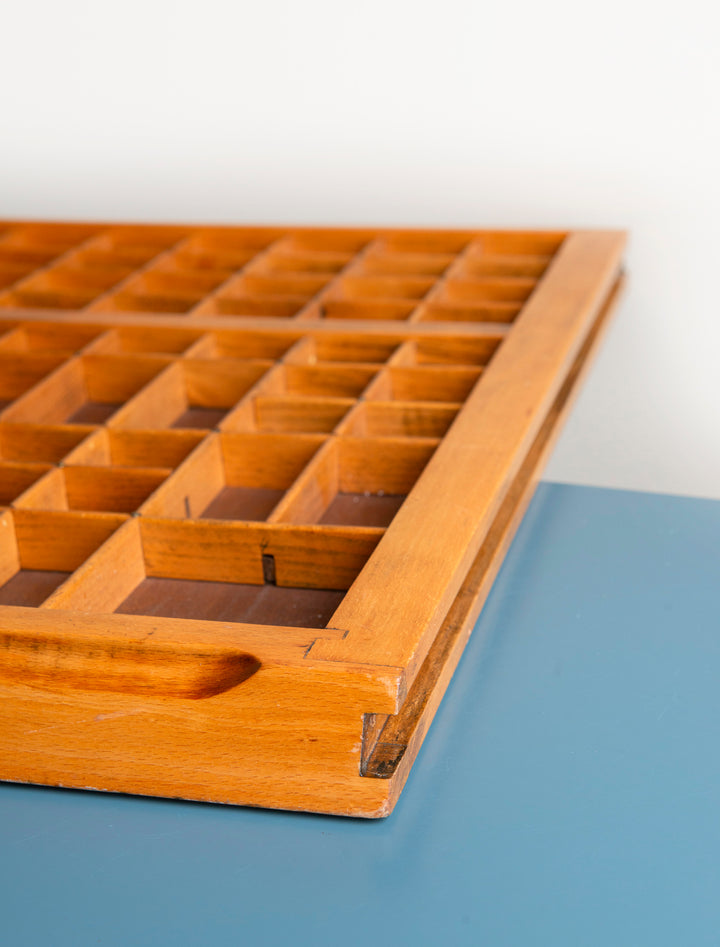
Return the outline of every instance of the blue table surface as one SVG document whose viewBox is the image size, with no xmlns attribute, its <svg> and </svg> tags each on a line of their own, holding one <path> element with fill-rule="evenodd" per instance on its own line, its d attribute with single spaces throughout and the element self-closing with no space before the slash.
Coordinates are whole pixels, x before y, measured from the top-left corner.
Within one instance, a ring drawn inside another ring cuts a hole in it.
<svg viewBox="0 0 720 947">
<path fill-rule="evenodd" d="M 385 944 L 562 945 L 699 945 L 720 943 L 720 647 L 718 593 L 720 574 L 720 502 L 543 483 L 533 501 L 393 816 L 383 821 L 363 821 L 10 785 L 0 785 L 0 943 L 11 945 Z"/>
</svg>

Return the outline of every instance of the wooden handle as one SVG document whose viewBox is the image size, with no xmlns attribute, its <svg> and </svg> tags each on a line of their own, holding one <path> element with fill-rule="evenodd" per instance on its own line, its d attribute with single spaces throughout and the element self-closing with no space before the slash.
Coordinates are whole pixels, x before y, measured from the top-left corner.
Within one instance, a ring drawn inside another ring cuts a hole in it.
<svg viewBox="0 0 720 947">
<path fill-rule="evenodd" d="M 0 680 L 54 690 L 67 688 L 192 699 L 208 698 L 235 687 L 253 675 L 260 668 L 260 661 L 254 655 L 225 648 L 170 647 L 165 644 L 155 644 L 150 637 L 139 642 L 101 637 L 89 640 L 85 637 L 75 638 L 64 635 L 51 635 L 40 638 L 28 634 L 4 632 L 0 634 Z"/>
</svg>

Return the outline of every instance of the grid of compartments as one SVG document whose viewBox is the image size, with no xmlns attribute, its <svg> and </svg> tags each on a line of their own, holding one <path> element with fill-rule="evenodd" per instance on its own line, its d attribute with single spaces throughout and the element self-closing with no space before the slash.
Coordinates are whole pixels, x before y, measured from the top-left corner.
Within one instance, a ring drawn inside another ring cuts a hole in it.
<svg viewBox="0 0 720 947">
<path fill-rule="evenodd" d="M 294 230 L 275 228 L 210 228 L 28 224 L 7 225 L 0 235 L 0 309 L 66 310 L 116 314 L 150 313 L 193 317 L 230 316 L 235 318 L 373 320 L 413 323 L 511 323 L 538 284 L 566 234 L 559 233 L 366 231 L 362 230 Z"/>
<path fill-rule="evenodd" d="M 109 612 L 324 629 L 424 469 L 504 337 L 501 330 L 437 336 L 399 332 L 308 331 L 286 326 L 259 330 L 192 326 L 100 324 L 80 321 L 8 320 L 0 324 L 0 543 L 0 604 L 89 612 Z"/>
</svg>

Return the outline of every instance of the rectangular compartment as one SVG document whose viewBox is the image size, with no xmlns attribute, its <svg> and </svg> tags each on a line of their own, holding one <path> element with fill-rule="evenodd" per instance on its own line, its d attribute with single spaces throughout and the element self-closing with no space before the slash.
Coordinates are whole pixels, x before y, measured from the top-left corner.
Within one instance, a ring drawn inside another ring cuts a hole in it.
<svg viewBox="0 0 720 947">
<path fill-rule="evenodd" d="M 319 314 L 321 318 L 365 321 L 370 320 L 381 320 L 404 321 L 409 319 L 418 308 L 419 300 L 349 299 L 329 296 L 322 299 Z"/>
<path fill-rule="evenodd" d="M 41 353 L 25 353 L 5 351 L 0 351 L 0 412 L 58 367 L 63 363 L 64 357 L 60 355 Z"/>
<path fill-rule="evenodd" d="M 502 343 L 504 334 L 493 335 L 456 337 L 445 335 L 432 338 L 420 338 L 406 344 L 405 349 L 411 353 L 411 364 L 435 366 L 447 365 L 464 366 L 486 366 Z"/>
<path fill-rule="evenodd" d="M 274 518 L 277 522 L 316 523 L 328 525 L 387 527 L 437 447 L 438 441 L 433 439 L 418 440 L 341 437 L 330 440 L 315 457 L 275 511 Z"/>
<path fill-rule="evenodd" d="M 77 268 L 66 262 L 26 279 L 9 294 L 3 298 L 3 303 L 7 305 L 26 307 L 72 309 L 80 309 L 86 307 L 97 297 L 108 290 L 117 281 L 116 274 L 97 270 Z"/>
<path fill-rule="evenodd" d="M 216 358 L 220 357 L 250 359 L 269 359 L 276 360 L 282 358 L 296 342 L 299 336 L 288 333 L 266 332 L 255 330 L 214 330 L 203 335 L 191 353 L 197 358 Z"/>
<path fill-rule="evenodd" d="M 2 349 L 39 354 L 53 354 L 67 357 L 82 350 L 103 332 L 102 328 L 80 323 L 36 321 L 25 321 L 4 337 Z"/>
<path fill-rule="evenodd" d="M 325 397 L 305 397 L 297 395 L 273 394 L 258 394 L 246 402 L 223 423 L 223 430 L 308 434 L 332 432 L 340 422 L 354 406 L 356 402 L 348 398 Z"/>
<path fill-rule="evenodd" d="M 221 292 L 203 302 L 193 314 L 200 316 L 234 316 L 288 318 L 296 316 L 307 304 L 310 297 L 302 295 L 268 295 L 254 294 L 239 288 L 234 290 L 230 287 L 224 287 Z"/>
<path fill-rule="evenodd" d="M 438 404 L 368 401 L 358 405 L 342 424 L 338 431 L 344 435 L 373 438 L 379 437 L 408 438 L 416 437 L 425 438 L 440 438 L 444 436 L 458 412 L 460 406 L 451 404 Z"/>
<path fill-rule="evenodd" d="M 203 444 L 141 509 L 144 516 L 255 521 L 265 520 L 324 441 L 324 437 L 296 435 L 292 436 L 251 433 L 225 433 L 209 437 Z"/>
<path fill-rule="evenodd" d="M 461 278 L 475 279 L 505 277 L 540 279 L 553 258 L 548 255 L 501 255 L 480 252 L 473 254 L 469 254 L 464 257 L 460 268 L 456 274 Z"/>
<path fill-rule="evenodd" d="M 265 228 L 229 228 L 214 230 L 202 230 L 189 237 L 176 249 L 171 258 L 174 264 L 185 269 L 202 270 L 222 270 L 228 275 L 242 269 L 252 260 L 268 248 L 274 242 L 276 235 Z"/>
<path fill-rule="evenodd" d="M 342 277 L 333 288 L 333 298 L 354 301 L 368 301 L 385 300 L 406 301 L 421 300 L 434 286 L 436 281 L 432 278 L 413 276 L 369 276 L 349 275 Z"/>
<path fill-rule="evenodd" d="M 176 467 L 195 449 L 205 436 L 204 432 L 183 430 L 147 431 L 103 428 L 95 431 L 67 455 L 64 461 L 66 465 L 161 468 L 172 468 Z"/>
<path fill-rule="evenodd" d="M 382 530 L 334 530 L 324 531 L 262 525 L 168 520 L 136 519 L 125 524 L 72 579 L 45 603 L 46 608 L 202 620 L 316 628 L 325 627 L 350 585 L 379 541 Z M 114 565 L 120 560 L 125 564 L 121 573 Z"/>
<path fill-rule="evenodd" d="M 111 329 L 99 336 L 91 345 L 87 352 L 94 354 L 148 354 L 166 356 L 177 356 L 188 352 L 203 336 L 202 332 L 168 327 L 137 327 L 125 326 L 119 328 Z"/>
<path fill-rule="evenodd" d="M 454 255 L 441 253 L 409 253 L 395 252 L 379 248 L 364 255 L 358 264 L 357 273 L 369 276 L 401 277 L 410 276 L 439 278 L 446 272 L 456 258 Z"/>
<path fill-rule="evenodd" d="M 263 273 L 274 274 L 316 274 L 324 276 L 330 279 L 347 266 L 353 258 L 353 254 L 344 252 L 320 251 L 315 252 L 286 249 L 279 244 L 278 247 L 267 254 L 257 266 Z"/>
<path fill-rule="evenodd" d="M 52 469 L 26 490 L 16 504 L 17 508 L 26 509 L 95 512 L 134 513 L 168 476 L 171 472 L 169 468 L 105 467 L 101 465 L 74 465 Z"/>
<path fill-rule="evenodd" d="M 366 399 L 381 400 L 463 403 L 482 374 L 482 368 L 431 365 L 419 367 L 391 366 L 385 369 L 370 386 L 365 395 Z"/>
<path fill-rule="evenodd" d="M 522 303 L 497 301 L 484 303 L 475 303 L 459 301 L 436 301 L 438 297 L 418 308 L 415 318 L 417 322 L 452 322 L 475 323 L 512 323 L 522 309 Z"/>
<path fill-rule="evenodd" d="M 51 469 L 48 465 L 39 463 L 2 460 L 0 464 L 0 506 L 8 506 L 16 500 L 33 484 Z"/>
<path fill-rule="evenodd" d="M 312 365 L 324 363 L 360 363 L 377 366 L 388 361 L 398 349 L 400 344 L 399 340 L 386 337 L 355 333 L 345 334 L 336 334 L 325 333 L 317 336 L 304 338 L 289 352 L 285 360 L 286 364 L 295 364 Z"/>
<path fill-rule="evenodd" d="M 451 305 L 456 304 L 474 305 L 497 302 L 522 303 L 526 301 L 535 288 L 536 280 L 523 277 L 485 277 L 487 278 L 465 279 L 454 278 L 444 282 L 437 296 L 437 301 Z"/>
<path fill-rule="evenodd" d="M 262 361 L 246 361 L 222 358 L 213 360 L 185 359 L 172 365 L 119 411 L 110 423 L 112 427 L 149 429 L 170 427 L 193 429 L 213 429 L 270 368 L 271 363 Z"/>
<path fill-rule="evenodd" d="M 69 361 L 15 402 L 2 416 L 5 421 L 47 424 L 101 424 L 166 366 L 170 360 L 151 356 L 119 356 L 98 354 L 80 356 Z"/>
<path fill-rule="evenodd" d="M 455 255 L 461 253 L 470 243 L 474 235 L 466 231 L 450 231 L 406 230 L 384 235 L 378 243 L 378 247 L 385 252 L 404 253 L 439 254 Z"/>
<path fill-rule="evenodd" d="M 93 426 L 71 425 L 50 425 L 23 423 L 0 423 L 0 456 L 3 460 L 24 461 L 31 461 L 50 464 L 56 464 L 72 451 L 75 447 L 95 429 Z"/>
<path fill-rule="evenodd" d="M 125 517 L 63 513 L 39 513 L 34 511 L 17 510 L 0 513 L 0 605 L 38 607 L 125 521 Z"/>
</svg>

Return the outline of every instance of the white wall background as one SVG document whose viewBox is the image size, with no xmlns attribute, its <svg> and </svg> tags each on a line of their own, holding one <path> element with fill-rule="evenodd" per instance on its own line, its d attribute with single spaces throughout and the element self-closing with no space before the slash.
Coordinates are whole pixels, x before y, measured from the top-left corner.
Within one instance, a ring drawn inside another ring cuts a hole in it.
<svg viewBox="0 0 720 947">
<path fill-rule="evenodd" d="M 62 0 L 17 0 L 0 6 L 0 216 L 238 222 L 346 223 L 541 227 L 618 226 L 631 230 L 631 289 L 547 472 L 555 480 L 720 497 L 720 331 L 716 287 L 720 256 L 720 169 L 718 15 L 711 2 L 666 3 L 608 0 L 598 5 L 569 0 L 425 3 L 421 0 L 227 2 Z"/>
</svg>

